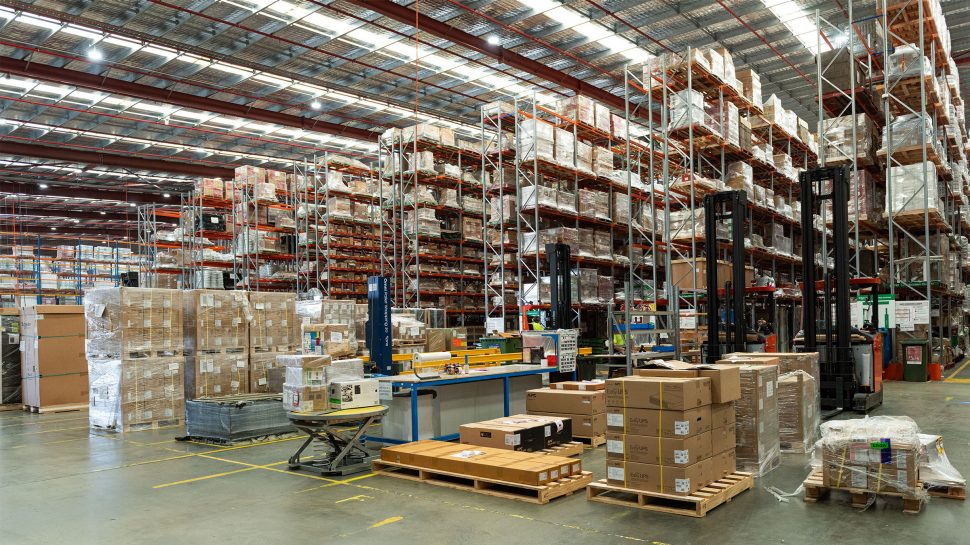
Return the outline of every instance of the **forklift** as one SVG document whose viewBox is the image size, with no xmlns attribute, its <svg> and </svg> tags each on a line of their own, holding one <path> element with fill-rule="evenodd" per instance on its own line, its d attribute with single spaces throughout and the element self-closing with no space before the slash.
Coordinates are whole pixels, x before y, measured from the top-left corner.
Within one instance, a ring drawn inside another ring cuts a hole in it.
<svg viewBox="0 0 970 545">
<path fill-rule="evenodd" d="M 743 227 L 747 222 L 747 197 L 745 191 L 725 191 L 704 196 L 708 340 L 705 346 L 706 354 L 705 363 L 717 363 L 723 353 L 740 352 L 764 352 L 765 337 L 757 332 L 748 328 L 745 318 L 746 303 L 745 299 L 746 293 L 744 262 L 744 238 Z M 717 259 L 720 242 L 717 235 L 719 222 L 729 222 L 729 238 L 732 269 L 731 278 L 721 285 L 718 275 L 718 264 Z M 722 306 L 724 311 L 723 320 L 724 330 L 721 334 L 722 318 L 721 314 Z"/>
<path fill-rule="evenodd" d="M 801 173 L 803 285 L 803 328 L 794 339 L 795 352 L 819 352 L 820 376 L 820 400 L 823 418 L 829 418 L 847 409 L 864 413 L 882 404 L 882 337 L 878 331 L 878 279 L 849 279 L 848 233 L 849 170 L 846 166 L 811 169 Z M 814 225 L 814 214 L 819 211 L 826 201 L 831 201 L 833 224 L 834 269 L 827 268 L 827 256 L 823 256 L 823 275 L 818 279 L 815 261 L 817 243 L 814 229 L 803 227 Z M 852 287 L 858 288 L 870 287 L 873 296 L 872 319 L 860 329 L 851 324 L 850 296 Z"/>
</svg>

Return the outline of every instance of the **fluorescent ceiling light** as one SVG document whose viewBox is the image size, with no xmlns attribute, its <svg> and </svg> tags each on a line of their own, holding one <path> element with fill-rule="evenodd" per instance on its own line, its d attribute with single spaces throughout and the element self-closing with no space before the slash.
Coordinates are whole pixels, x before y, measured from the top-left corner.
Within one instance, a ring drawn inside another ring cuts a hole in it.
<svg viewBox="0 0 970 545">
<path fill-rule="evenodd" d="M 104 59 L 102 52 L 98 49 L 93 47 L 87 51 L 87 58 L 94 62 L 98 62 Z"/>
<path fill-rule="evenodd" d="M 317 100 L 313 100 L 310 104 L 311 109 L 316 110 L 320 110 L 322 106 L 320 102 Z"/>
<path fill-rule="evenodd" d="M 489 35 L 486 40 L 488 44 L 493 45 L 498 45 L 502 42 L 501 41 L 500 37 L 496 35 Z"/>
</svg>

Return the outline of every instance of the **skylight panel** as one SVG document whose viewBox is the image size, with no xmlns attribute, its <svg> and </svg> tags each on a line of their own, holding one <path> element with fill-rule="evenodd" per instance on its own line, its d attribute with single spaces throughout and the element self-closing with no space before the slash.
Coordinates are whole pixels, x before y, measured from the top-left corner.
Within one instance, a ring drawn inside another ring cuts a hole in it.
<svg viewBox="0 0 970 545">
<path fill-rule="evenodd" d="M 794 0 L 761 0 L 762 4 L 778 18 L 799 41 L 808 50 L 815 56 L 819 51 L 819 29 L 806 12 L 802 10 Z M 821 46 L 823 51 L 831 50 L 830 46 L 822 39 Z"/>
</svg>

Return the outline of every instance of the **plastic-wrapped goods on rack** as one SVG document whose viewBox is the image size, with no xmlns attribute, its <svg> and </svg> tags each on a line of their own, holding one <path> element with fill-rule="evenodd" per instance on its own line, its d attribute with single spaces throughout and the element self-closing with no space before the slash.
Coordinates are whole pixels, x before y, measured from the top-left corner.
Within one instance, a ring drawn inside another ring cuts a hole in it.
<svg viewBox="0 0 970 545">
<path fill-rule="evenodd" d="M 921 211 L 925 209 L 924 198 L 928 198 L 929 209 L 942 212 L 943 206 L 939 192 L 939 183 L 934 163 L 927 162 L 891 167 L 890 174 L 893 186 L 892 202 L 889 202 L 889 194 L 887 190 L 886 200 L 887 214 L 890 210 L 894 214 L 911 211 Z"/>
<path fill-rule="evenodd" d="M 535 119 L 526 119 L 522 124 L 521 133 L 519 137 L 517 154 L 522 161 L 537 159 L 555 163 L 556 157 L 554 150 L 554 128 L 551 124 Z"/>
<path fill-rule="evenodd" d="M 595 116 L 595 102 L 591 99 L 585 96 L 579 95 L 575 95 L 558 100 L 555 105 L 556 112 L 561 116 L 572 121 L 580 123 L 589 127 L 593 127 L 596 125 Z"/>
<path fill-rule="evenodd" d="M 890 134 L 892 138 L 892 144 L 894 153 L 907 148 L 920 148 L 925 140 L 927 146 L 938 147 L 932 120 L 929 115 L 913 114 L 905 114 L 894 118 L 891 124 L 884 130 L 879 154 L 887 153 Z M 934 150 L 927 149 L 928 154 Z"/>
<path fill-rule="evenodd" d="M 816 445 L 813 465 L 821 467 L 823 484 L 828 487 L 870 491 L 877 493 L 891 493 L 924 500 L 927 494 L 919 482 L 919 468 L 925 457 L 916 423 L 910 417 L 876 416 L 860 419 L 827 421 L 821 425 L 821 438 Z"/>
<path fill-rule="evenodd" d="M 481 198 L 468 195 L 463 195 L 462 200 L 462 207 L 464 211 L 469 212 L 476 213 L 480 213 L 483 209 L 483 203 Z"/>
<path fill-rule="evenodd" d="M 551 187 L 531 185 L 521 188 L 520 194 L 521 206 L 522 211 L 534 209 L 536 206 L 558 209 L 558 199 L 556 190 Z"/>
<path fill-rule="evenodd" d="M 592 190 L 588 189 L 581 189 L 578 191 L 579 203 L 579 214 L 587 218 L 598 219 L 609 221 L 610 217 L 609 194 L 603 191 Z"/>
<path fill-rule="evenodd" d="M 555 163 L 567 168 L 575 168 L 575 163 L 576 141 L 572 131 L 560 128 L 553 128 L 554 138 Z"/>
<path fill-rule="evenodd" d="M 358 306 L 355 300 L 324 299 L 321 303 L 321 308 L 319 316 L 319 322 L 327 324 L 340 324 L 347 327 L 347 340 L 348 346 L 352 353 L 356 353 L 358 348 L 358 338 L 356 334 L 356 327 Z"/>
<path fill-rule="evenodd" d="M 443 175 L 455 178 L 462 178 L 462 171 L 459 166 L 447 163 L 439 163 L 434 165 L 434 169 L 437 174 Z"/>
<path fill-rule="evenodd" d="M 825 138 L 825 153 L 826 163 L 834 165 L 855 162 L 860 165 L 871 165 L 876 163 L 875 148 L 878 134 L 878 130 L 872 120 L 865 114 L 859 114 L 854 117 L 850 115 L 833 118 L 827 118 L 823 120 L 823 127 Z M 853 140 L 853 128 L 855 132 L 855 140 Z"/>
<path fill-rule="evenodd" d="M 749 196 L 753 196 L 754 189 L 753 176 L 753 170 L 750 164 L 742 162 L 731 162 L 728 166 L 726 187 L 733 189 L 744 190 Z"/>
<path fill-rule="evenodd" d="M 594 146 L 592 151 L 593 171 L 596 177 L 606 178 L 610 178 L 614 169 L 614 152 L 608 148 L 599 146 Z"/>
<path fill-rule="evenodd" d="M 601 230 L 592 230 L 590 238 L 592 242 L 592 255 L 599 259 L 609 260 L 613 260 L 613 239 L 609 231 Z"/>
<path fill-rule="evenodd" d="M 202 178 L 196 180 L 194 187 L 196 194 L 205 197 L 219 199 L 224 199 L 224 184 L 222 178 Z"/>
<path fill-rule="evenodd" d="M 753 69 L 743 69 L 741 70 L 736 70 L 736 75 L 742 86 L 743 95 L 755 105 L 760 108 L 762 105 L 762 93 L 760 76 Z"/>
<path fill-rule="evenodd" d="M 907 77 L 924 75 L 925 76 L 932 76 L 934 68 L 927 57 L 923 55 L 921 50 L 912 44 L 904 44 L 895 47 L 893 51 L 888 57 L 889 61 L 888 65 L 889 75 L 896 77 L 902 76 Z M 923 73 L 920 72 L 921 66 L 921 55 L 922 61 Z"/>
<path fill-rule="evenodd" d="M 478 218 L 469 218 L 467 217 L 462 219 L 462 235 L 466 240 L 477 241 L 483 241 L 483 229 L 482 220 Z"/>
<path fill-rule="evenodd" d="M 419 151 L 419 152 L 407 154 L 408 167 L 405 173 L 410 173 L 415 172 L 420 174 L 435 175 L 435 171 L 434 154 L 430 151 Z"/>
<path fill-rule="evenodd" d="M 692 125 L 696 128 L 702 127 L 715 134 L 721 134 L 720 112 L 718 106 L 705 101 L 702 93 L 691 89 L 686 89 L 670 95 L 670 114 L 668 126 L 668 130 L 684 129 Z"/>
<path fill-rule="evenodd" d="M 781 175 L 793 180 L 795 177 L 791 156 L 785 153 L 777 153 L 773 155 L 773 163 L 776 169 Z"/>
<path fill-rule="evenodd" d="M 855 221 L 857 212 L 860 222 L 874 222 L 881 219 L 885 210 L 886 198 L 885 186 L 875 181 L 870 173 L 859 170 L 858 175 L 858 184 L 851 180 L 855 173 L 850 173 L 850 193 L 857 188 L 858 193 L 851 198 L 848 203 L 848 217 L 850 224 Z M 825 202 L 826 215 L 827 226 L 833 225 L 833 214 L 830 202 Z"/>
</svg>

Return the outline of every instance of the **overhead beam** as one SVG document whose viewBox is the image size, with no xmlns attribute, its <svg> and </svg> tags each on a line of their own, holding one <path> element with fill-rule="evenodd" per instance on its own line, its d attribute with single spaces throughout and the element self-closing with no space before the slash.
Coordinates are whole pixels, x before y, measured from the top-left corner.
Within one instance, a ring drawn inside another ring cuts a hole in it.
<svg viewBox="0 0 970 545">
<path fill-rule="evenodd" d="M 133 208 L 131 213 L 127 214 L 115 212 L 106 212 L 103 214 L 97 211 L 81 211 L 65 210 L 43 207 L 36 207 L 18 206 L 9 211 L 5 208 L 0 208 L 0 215 L 34 216 L 84 220 L 137 222 L 137 213 Z M 178 218 L 163 216 L 156 216 L 156 221 L 160 223 L 174 224 L 178 224 Z"/>
<path fill-rule="evenodd" d="M 349 0 L 354 4 L 399 22 L 413 27 L 417 24 L 420 31 L 432 34 L 485 55 L 513 68 L 523 71 L 588 97 L 598 100 L 619 110 L 624 110 L 626 106 L 623 98 L 544 64 L 496 45 L 491 45 L 484 39 L 477 37 L 417 12 L 411 9 L 388 0 Z"/>
<path fill-rule="evenodd" d="M 133 192 L 85 187 L 76 187 L 61 185 L 50 185 L 45 189 L 41 189 L 37 184 L 42 183 L 15 183 L 7 181 L 0 181 L 0 193 L 61 198 L 78 198 L 115 201 L 139 204 L 174 204 L 172 200 L 178 196 L 166 200 L 161 194 L 156 194 L 140 192 Z"/>
<path fill-rule="evenodd" d="M 41 158 L 77 163 L 109 166 L 148 171 L 163 172 L 193 176 L 231 179 L 234 173 L 232 169 L 171 161 L 153 160 L 145 158 L 98 152 L 90 152 L 71 149 L 4 141 L 0 141 L 0 154 Z"/>
<path fill-rule="evenodd" d="M 100 90 L 112 93 L 184 107 L 289 127 L 335 135 L 374 143 L 378 135 L 374 132 L 367 130 L 285 113 L 250 107 L 243 105 L 191 94 L 98 75 L 9 57 L 0 57 L 0 71 L 36 79 L 68 85 Z"/>
</svg>

